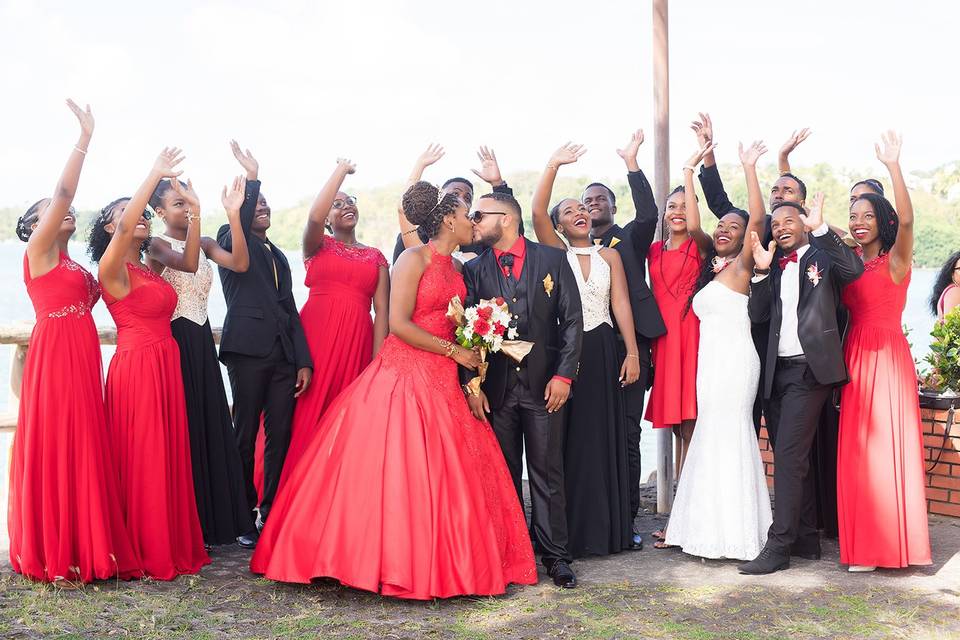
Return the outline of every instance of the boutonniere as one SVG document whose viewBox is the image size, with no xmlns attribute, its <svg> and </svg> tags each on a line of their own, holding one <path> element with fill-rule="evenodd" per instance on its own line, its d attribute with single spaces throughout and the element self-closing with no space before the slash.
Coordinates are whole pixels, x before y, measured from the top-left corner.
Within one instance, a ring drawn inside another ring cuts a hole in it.
<svg viewBox="0 0 960 640">
<path fill-rule="evenodd" d="M 620 241 L 620 239 L 616 237 L 612 237 L 609 247 L 610 248 L 612 248 L 616 246 Z"/>
<path fill-rule="evenodd" d="M 813 285 L 815 288 L 819 283 L 822 276 L 822 271 L 818 268 L 818 264 L 816 262 L 808 266 L 806 273 L 808 279 Z"/>
<path fill-rule="evenodd" d="M 545 293 L 550 297 L 553 289 L 553 281 L 552 277 L 549 272 L 543 280 L 543 285 Z"/>
</svg>

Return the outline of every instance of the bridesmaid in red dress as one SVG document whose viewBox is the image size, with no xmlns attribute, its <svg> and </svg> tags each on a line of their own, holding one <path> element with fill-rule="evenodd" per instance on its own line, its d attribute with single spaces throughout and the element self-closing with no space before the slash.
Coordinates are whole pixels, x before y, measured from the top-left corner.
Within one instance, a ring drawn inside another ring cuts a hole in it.
<svg viewBox="0 0 960 640">
<path fill-rule="evenodd" d="M 313 436 L 327 407 L 340 392 L 359 375 L 380 349 L 388 330 L 389 274 L 387 261 L 380 250 L 357 243 L 356 231 L 359 215 L 355 198 L 339 190 L 346 176 L 354 173 L 355 165 L 348 160 L 338 159 L 336 168 L 312 204 L 303 234 L 302 248 L 306 269 L 305 284 L 310 288 L 309 298 L 299 313 L 315 368 L 310 385 L 297 401 L 292 423 L 291 443 L 285 460 L 281 482 L 287 477 Z M 258 449 L 258 461 L 262 466 L 262 449 Z M 371 302 L 375 315 L 371 319 Z"/>
<path fill-rule="evenodd" d="M 678 186 L 668 197 L 664 214 L 664 222 L 669 232 L 669 239 L 652 244 L 648 256 L 648 268 L 652 289 L 667 330 L 665 335 L 652 340 L 653 383 L 645 417 L 656 428 L 672 428 L 678 440 L 676 468 L 679 477 L 692 434 L 697 414 L 696 389 L 696 372 L 699 337 L 699 321 L 694 313 L 687 311 L 687 302 L 700 272 L 703 257 L 712 246 L 712 239 L 701 229 L 699 216 L 688 217 L 685 208 L 684 187 Z"/>
<path fill-rule="evenodd" d="M 143 575 L 124 523 L 104 415 L 101 350 L 91 311 L 101 294 L 93 276 L 69 257 L 67 244 L 76 230 L 76 214 L 71 206 L 95 122 L 89 106 L 84 111 L 68 99 L 67 103 L 80 122 L 81 132 L 52 196 L 35 203 L 17 222 L 17 235 L 28 244 L 24 258 L 24 280 L 37 316 L 24 368 L 18 422 L 12 447 L 8 512 L 10 559 L 13 570 L 37 581 L 81 583 L 118 576 L 125 579 Z"/>
<path fill-rule="evenodd" d="M 121 497 L 132 542 L 140 557 L 147 577 L 169 581 L 178 575 L 198 572 L 208 561 L 196 507 L 179 348 L 172 335 L 170 319 L 177 304 L 177 296 L 172 286 L 141 262 L 150 231 L 149 214 L 144 208 L 161 178 L 176 178 L 181 172 L 174 169 L 182 159 L 178 149 L 165 149 L 158 157 L 150 173 L 133 197 L 108 204 L 94 221 L 90 233 L 90 255 L 99 265 L 99 278 L 105 300 L 117 326 L 117 349 L 109 367 L 106 384 L 107 423 L 120 479 Z"/>
<path fill-rule="evenodd" d="M 452 343 L 455 327 L 445 315 L 452 296 L 466 297 L 465 283 L 451 254 L 458 245 L 471 242 L 473 231 L 462 199 L 419 181 L 403 197 L 404 212 L 433 240 L 427 245 L 406 250 L 395 266 L 392 281 L 389 335 L 376 359 L 329 406 L 300 460 L 280 489 L 251 561 L 251 570 L 277 581 L 307 583 L 319 577 L 333 577 L 345 585 L 394 597 L 420 599 L 502 594 L 509 583 L 534 584 L 538 578 L 526 523 L 504 459 L 489 423 L 473 419 L 458 381 L 457 364 L 476 369 L 479 355 Z"/>
<path fill-rule="evenodd" d="M 901 138 L 890 131 L 883 138 L 883 148 L 877 147 L 877 155 L 890 171 L 898 212 L 884 197 L 869 192 L 858 197 L 850 207 L 849 232 L 858 243 L 865 266 L 864 275 L 843 289 L 842 300 L 851 315 L 844 348 L 850 382 L 842 388 L 838 459 L 838 501 L 840 560 L 852 572 L 931 564 L 926 501 L 922 438 L 915 365 L 900 323 L 912 269 L 914 212 L 899 164 Z"/>
</svg>

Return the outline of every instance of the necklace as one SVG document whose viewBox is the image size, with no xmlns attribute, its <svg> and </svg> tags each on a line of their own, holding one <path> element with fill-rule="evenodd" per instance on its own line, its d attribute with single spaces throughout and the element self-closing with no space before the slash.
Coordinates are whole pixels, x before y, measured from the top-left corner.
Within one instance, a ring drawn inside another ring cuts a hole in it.
<svg viewBox="0 0 960 640">
<path fill-rule="evenodd" d="M 711 265 L 713 273 L 718 274 L 721 272 L 735 260 L 732 256 L 727 258 L 719 256 L 715 256 L 712 261 Z"/>
</svg>

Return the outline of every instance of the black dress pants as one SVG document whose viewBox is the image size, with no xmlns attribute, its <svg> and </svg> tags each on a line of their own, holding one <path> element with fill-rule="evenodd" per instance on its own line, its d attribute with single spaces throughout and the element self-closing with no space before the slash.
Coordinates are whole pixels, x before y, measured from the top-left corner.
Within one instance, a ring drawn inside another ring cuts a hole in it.
<svg viewBox="0 0 960 640">
<path fill-rule="evenodd" d="M 278 338 L 270 353 L 262 358 L 230 353 L 225 357 L 233 398 L 233 414 L 235 434 L 242 464 L 246 496 L 251 511 L 258 508 L 253 476 L 255 439 L 263 416 L 265 436 L 263 496 L 259 506 L 260 517 L 265 521 L 275 496 L 290 441 L 296 379 L 296 366 L 287 360 Z"/>
<path fill-rule="evenodd" d="M 767 426 L 775 447 L 774 492 L 774 518 L 768 534 L 767 545 L 788 554 L 790 546 L 796 541 L 817 538 L 816 482 L 811 467 L 811 451 L 824 405 L 831 395 L 832 388 L 819 383 L 805 361 L 793 361 L 778 359 L 771 396 L 766 407 Z"/>
<path fill-rule="evenodd" d="M 532 508 L 531 517 L 531 535 L 534 548 L 541 552 L 543 564 L 549 569 L 556 560 L 569 561 L 565 492 L 563 467 L 565 431 L 565 407 L 551 414 L 546 411 L 542 390 L 535 394 L 511 371 L 502 405 L 492 411 L 491 421 L 522 506 L 522 457 L 525 449 Z"/>
</svg>

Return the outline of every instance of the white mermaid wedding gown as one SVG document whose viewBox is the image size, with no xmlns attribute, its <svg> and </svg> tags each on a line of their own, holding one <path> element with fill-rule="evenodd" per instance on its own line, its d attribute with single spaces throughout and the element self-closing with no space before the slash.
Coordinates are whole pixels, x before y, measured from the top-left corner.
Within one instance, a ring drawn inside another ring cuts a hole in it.
<svg viewBox="0 0 960 640">
<path fill-rule="evenodd" d="M 697 373 L 698 418 L 683 468 L 666 534 L 666 544 L 680 546 L 685 553 L 701 557 L 753 560 L 764 546 L 772 519 L 770 500 L 752 417 L 760 370 L 760 363 L 751 336 L 747 307 L 748 297 L 715 280 L 706 285 L 694 298 L 692 308 L 700 320 L 700 336 Z"/>
</svg>

